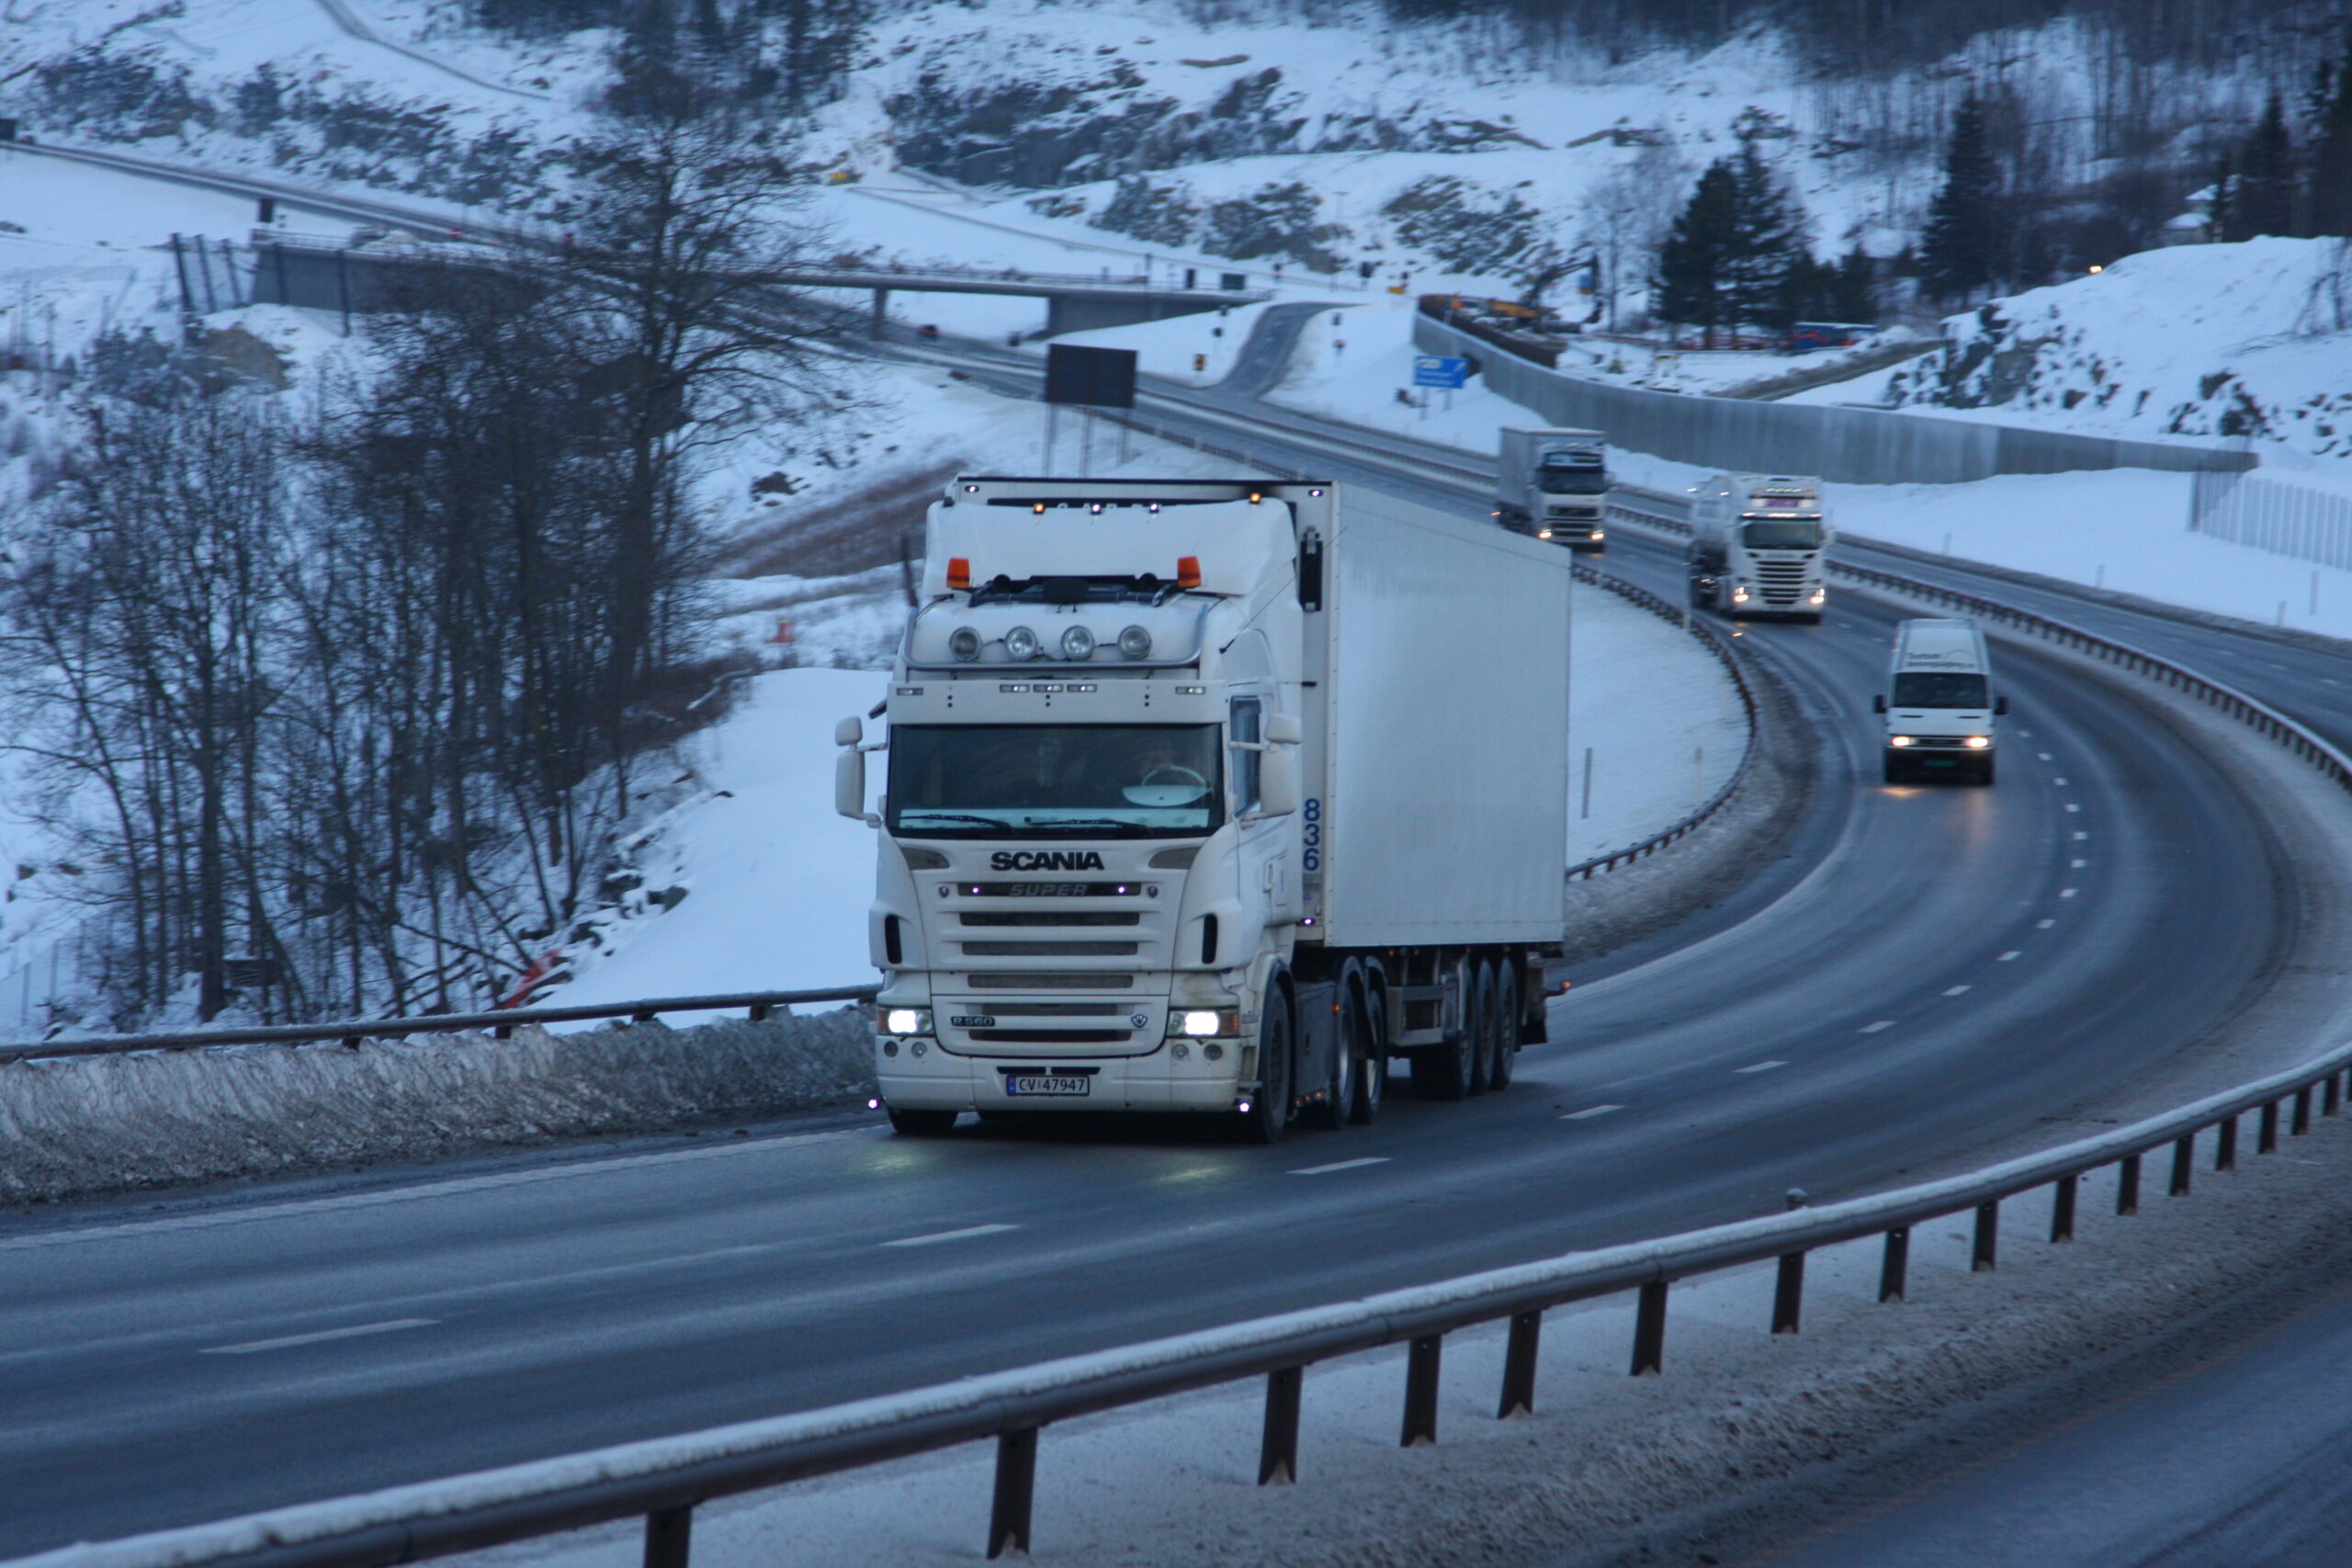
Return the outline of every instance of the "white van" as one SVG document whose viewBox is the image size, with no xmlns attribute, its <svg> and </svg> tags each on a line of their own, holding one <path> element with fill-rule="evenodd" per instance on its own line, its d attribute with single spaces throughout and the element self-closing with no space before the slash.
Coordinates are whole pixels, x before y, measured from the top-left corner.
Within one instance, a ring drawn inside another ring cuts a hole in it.
<svg viewBox="0 0 2352 1568">
<path fill-rule="evenodd" d="M 1884 778 L 1890 784 L 1966 777 L 1989 786 L 1996 773 L 1995 718 L 2007 712 L 2007 699 L 1993 693 L 1986 641 L 1976 624 L 1971 620 L 1918 618 L 1900 623 L 1894 642 L 1887 690 L 1875 697 L 1874 710 L 1885 716 Z"/>
</svg>

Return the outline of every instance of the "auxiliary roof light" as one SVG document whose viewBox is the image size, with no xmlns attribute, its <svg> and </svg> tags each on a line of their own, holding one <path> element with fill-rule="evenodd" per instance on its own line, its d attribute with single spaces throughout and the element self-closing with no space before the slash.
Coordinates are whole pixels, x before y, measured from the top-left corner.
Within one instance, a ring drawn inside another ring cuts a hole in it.
<svg viewBox="0 0 2352 1568">
<path fill-rule="evenodd" d="M 1091 658 L 1096 647 L 1096 640 L 1091 630 L 1084 626 L 1073 625 L 1065 629 L 1059 640 L 1061 651 L 1066 660 L 1081 661 Z"/>
<path fill-rule="evenodd" d="M 1142 660 L 1148 657 L 1152 649 L 1152 639 L 1148 629 L 1140 625 L 1131 625 L 1121 631 L 1117 639 L 1117 647 L 1122 655 L 1130 660 Z"/>
<path fill-rule="evenodd" d="M 1023 661 L 1038 658 L 1043 650 L 1042 641 L 1034 630 L 1024 626 L 1016 626 L 1006 633 L 1003 639 L 1008 657 L 1014 661 Z"/>
<path fill-rule="evenodd" d="M 951 634 L 947 642 L 950 652 L 957 660 L 969 661 L 977 660 L 982 648 L 982 640 L 976 628 L 967 626 L 956 627 Z"/>
<path fill-rule="evenodd" d="M 1201 586 L 1202 579 L 1199 558 L 1194 556 L 1181 556 L 1178 562 L 1177 574 L 1178 587 L 1182 590 L 1197 589 Z"/>
<path fill-rule="evenodd" d="M 971 578 L 969 558 L 962 557 L 951 557 L 947 562 L 946 581 L 951 591 L 963 592 L 969 590 Z"/>
</svg>

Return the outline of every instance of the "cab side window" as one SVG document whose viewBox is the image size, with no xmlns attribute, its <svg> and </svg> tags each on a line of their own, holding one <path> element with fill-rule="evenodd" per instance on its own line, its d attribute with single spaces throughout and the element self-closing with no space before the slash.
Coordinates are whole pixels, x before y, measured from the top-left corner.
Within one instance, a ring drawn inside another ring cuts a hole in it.
<svg viewBox="0 0 2352 1568">
<path fill-rule="evenodd" d="M 1260 801 L 1261 751 L 1236 749 L 1231 752 L 1236 815 L 1256 808 Z M 1229 717 L 1229 740 L 1237 747 L 1261 742 L 1261 700 L 1255 697 L 1238 697 L 1231 701 Z"/>
</svg>

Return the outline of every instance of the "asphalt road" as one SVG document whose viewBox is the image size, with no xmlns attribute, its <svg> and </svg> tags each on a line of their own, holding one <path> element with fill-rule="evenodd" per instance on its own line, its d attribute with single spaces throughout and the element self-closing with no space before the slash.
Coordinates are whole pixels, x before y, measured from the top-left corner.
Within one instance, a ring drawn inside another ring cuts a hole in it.
<svg viewBox="0 0 2352 1568">
<path fill-rule="evenodd" d="M 0 1224 L 0 1553 L 164 1526 L 842 1399 L 1773 1209 L 1792 1184 L 1826 1197 L 1893 1182 L 2126 1084 L 2239 1008 L 2273 958 L 2281 869 L 2248 805 L 2198 751 L 2097 685 L 2005 650 L 2014 738 L 1996 789 L 1882 787 L 1867 703 L 1892 631 L 1889 614 L 1842 595 L 1821 627 L 1756 626 L 1745 637 L 1795 689 L 1818 730 L 1825 777 L 1793 854 L 1734 903 L 1758 915 L 1630 972 L 1601 966 L 1553 1009 L 1554 1044 L 1528 1050 L 1512 1090 L 1458 1106 L 1393 1100 L 1379 1126 L 1248 1150 L 1190 1126 L 1062 1127 L 1032 1136 L 974 1129 L 943 1143 L 899 1141 L 875 1125 L 780 1134 L 619 1157 L 547 1156 L 112 1213 Z M 1609 569 L 1669 587 L 1668 553 L 1621 543 Z M 1469 511 L 1484 503 L 1440 485 L 1417 486 Z M 1326 458 L 1335 479 L 1396 483 Z"/>
</svg>

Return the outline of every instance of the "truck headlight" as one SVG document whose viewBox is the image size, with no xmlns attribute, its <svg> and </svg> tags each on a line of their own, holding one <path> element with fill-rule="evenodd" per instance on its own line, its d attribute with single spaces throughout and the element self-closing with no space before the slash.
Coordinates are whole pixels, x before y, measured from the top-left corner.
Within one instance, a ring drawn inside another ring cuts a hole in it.
<svg viewBox="0 0 2352 1568">
<path fill-rule="evenodd" d="M 1966 748 L 1978 750 L 1988 749 L 1993 744 L 1990 736 L 1973 735 L 1965 738 L 1963 744 Z"/>
<path fill-rule="evenodd" d="M 1170 1013 L 1169 1032 L 1193 1038 L 1237 1035 L 1241 1032 L 1238 1009 L 1215 1010 L 1188 1010 Z"/>
<path fill-rule="evenodd" d="M 1540 530 L 1537 536 L 1541 539 L 1545 540 L 1551 539 L 1554 534 L 1549 527 Z"/>
<path fill-rule="evenodd" d="M 1913 738 L 1906 735 L 1894 735 L 1889 737 L 1888 741 L 1889 746 L 1896 748 L 1907 748 L 1913 744 Z"/>
<path fill-rule="evenodd" d="M 1041 639 L 1034 630 L 1024 626 L 1016 626 L 1006 633 L 1003 640 L 1008 657 L 1014 661 L 1024 661 L 1037 658 L 1043 650 Z"/>
<path fill-rule="evenodd" d="M 1732 595 L 1732 601 L 1736 604 L 1746 603 L 1749 596 L 1748 589 L 1744 585 L 1735 587 Z"/>
<path fill-rule="evenodd" d="M 1605 539 L 1605 534 L 1602 528 L 1596 526 L 1591 531 L 1590 538 L 1597 543 Z"/>
<path fill-rule="evenodd" d="M 1091 630 L 1083 626 L 1072 625 L 1064 631 L 1059 640 L 1061 651 L 1065 660 L 1071 661 L 1082 661 L 1091 659 L 1096 648 L 1096 640 Z"/>
<path fill-rule="evenodd" d="M 978 631 L 969 626 L 956 627 L 948 637 L 948 649 L 954 658 L 961 661 L 971 661 L 977 660 L 982 648 L 982 640 Z"/>
<path fill-rule="evenodd" d="M 1826 601 L 1826 589 L 1816 589 L 1810 597 L 1810 603 L 1816 606 L 1823 604 Z"/>
<path fill-rule="evenodd" d="M 886 1007 L 879 1010 L 881 1032 L 896 1035 L 926 1035 L 932 1032 L 933 1021 L 930 1010 L 902 1007 Z"/>
<path fill-rule="evenodd" d="M 1117 645 L 1122 656 L 1131 660 L 1142 660 L 1148 657 L 1152 649 L 1152 637 L 1148 628 L 1139 625 L 1126 626 L 1118 636 Z"/>
</svg>

